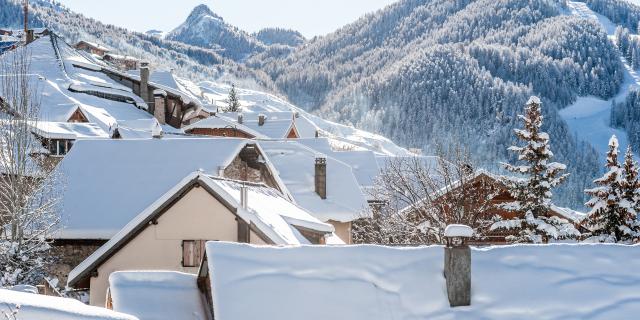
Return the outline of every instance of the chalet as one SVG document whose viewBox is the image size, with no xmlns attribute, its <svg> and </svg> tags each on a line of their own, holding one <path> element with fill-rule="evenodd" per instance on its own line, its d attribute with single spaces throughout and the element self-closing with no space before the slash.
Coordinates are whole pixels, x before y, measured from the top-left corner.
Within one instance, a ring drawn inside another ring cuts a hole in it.
<svg viewBox="0 0 640 320">
<path fill-rule="evenodd" d="M 283 182 L 291 194 L 293 201 L 307 210 L 315 217 L 322 221 L 330 223 L 335 227 L 337 235 L 347 243 L 351 243 L 351 225 L 353 221 L 370 215 L 368 203 L 360 188 L 352 169 L 349 165 L 320 153 L 295 141 L 288 140 L 274 141 L 264 141 L 258 142 L 277 171 Z"/>
<path fill-rule="evenodd" d="M 285 245 L 326 244 L 325 237 L 331 237 L 334 230 L 332 226 L 315 219 L 304 210 L 288 201 L 276 190 L 265 185 L 219 178 L 196 172 L 188 176 L 134 218 L 104 245 L 70 272 L 67 286 L 90 289 L 90 304 L 98 306 L 105 303 L 109 277 L 113 271 L 132 270 L 166 270 L 196 273 L 204 254 L 204 245 L 207 240 L 232 241 L 262 245 L 267 244 Z"/>
<path fill-rule="evenodd" d="M 222 117 L 215 115 L 184 127 L 185 133 L 196 135 L 223 137 L 235 137 L 251 139 L 259 138 L 264 139 L 268 138 L 260 133 L 242 124 L 242 114 L 238 114 L 239 118 L 237 122 L 231 120 L 227 117 Z"/>
<path fill-rule="evenodd" d="M 516 213 L 502 209 L 498 205 L 514 201 L 514 199 L 503 184 L 502 184 L 497 176 L 484 170 L 478 170 L 474 174 L 468 181 L 468 185 L 477 186 L 472 190 L 477 190 L 483 192 L 491 192 L 487 195 L 478 195 L 482 197 L 490 195 L 491 198 L 488 204 L 488 209 L 485 214 L 487 218 L 498 216 L 503 219 L 512 219 L 523 215 L 523 213 Z M 579 228 L 578 222 L 582 215 L 570 209 L 562 208 L 552 205 L 548 215 L 567 220 Z M 502 244 L 506 243 L 506 237 L 513 234 L 511 232 L 503 230 L 490 231 L 485 239 L 478 240 L 474 240 L 473 243 L 482 245 L 497 244 Z M 458 192 L 461 187 L 459 181 L 455 181 L 450 185 L 442 187 L 439 191 L 432 195 L 432 201 L 436 202 L 441 201 L 445 201 L 451 192 Z M 400 211 L 400 214 L 419 220 L 419 213 L 415 212 L 420 209 L 420 204 L 415 205 L 410 205 Z M 471 206 L 475 204 L 470 202 L 471 203 L 467 204 Z"/>
<path fill-rule="evenodd" d="M 110 52 L 110 49 L 104 46 L 92 42 L 81 40 L 74 45 L 74 48 L 78 50 L 84 51 L 97 56 L 102 57 L 106 54 Z"/>
<path fill-rule="evenodd" d="M 264 112 L 262 113 L 219 113 L 219 117 L 225 117 L 230 121 L 236 122 L 238 125 L 242 125 L 253 130 L 270 139 L 295 139 L 301 137 L 296 126 L 296 118 L 299 117 L 299 113 L 289 112 Z"/>
<path fill-rule="evenodd" d="M 130 56 L 113 54 L 114 53 L 106 53 L 102 59 L 118 68 L 118 69 L 127 71 L 128 70 L 135 70 L 139 68 L 141 60 Z"/>
<path fill-rule="evenodd" d="M 46 153 L 45 154 L 51 161 L 51 167 L 58 163 L 60 159 L 68 153 L 77 139 L 89 139 L 110 138 L 109 134 L 93 123 L 75 122 L 55 122 L 37 121 L 32 124 L 32 133 L 41 144 Z"/>
<path fill-rule="evenodd" d="M 105 139 L 79 140 L 75 142 L 72 149 L 56 168 L 62 194 L 58 205 L 63 227 L 54 235 L 53 252 L 61 260 L 51 266 L 50 272 L 64 282 L 69 271 L 111 238 L 136 216 L 190 173 L 200 170 L 205 173 L 224 178 L 263 184 L 274 188 L 286 196 L 289 194 L 259 145 L 249 140 L 228 138 L 224 139 L 208 138 L 165 138 L 159 139 Z"/>
</svg>

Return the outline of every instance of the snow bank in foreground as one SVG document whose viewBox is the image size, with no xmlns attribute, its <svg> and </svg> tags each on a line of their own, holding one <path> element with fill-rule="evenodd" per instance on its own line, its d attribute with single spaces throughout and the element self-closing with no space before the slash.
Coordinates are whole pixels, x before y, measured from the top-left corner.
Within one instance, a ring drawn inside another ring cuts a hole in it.
<svg viewBox="0 0 640 320">
<path fill-rule="evenodd" d="M 25 320 L 41 320 L 45 319 L 68 320 L 109 319 L 121 319 L 134 320 L 139 318 L 128 315 L 111 311 L 103 308 L 88 306 L 77 300 L 53 297 L 29 293 L 6 290 L 0 289 L 0 319 L 5 319 L 5 314 L 10 314 L 18 308 L 14 319 Z M 7 319 L 13 319 L 10 315 Z"/>
<path fill-rule="evenodd" d="M 628 319 L 640 313 L 640 246 L 587 245 L 510 246 L 487 249 L 474 249 L 472 253 L 472 306 L 452 309 L 448 305 L 442 272 L 444 251 L 442 247 L 427 247 L 407 249 L 370 246 L 274 248 L 225 243 L 209 243 L 206 248 L 212 273 L 216 320 L 247 319 L 285 320 L 290 319 L 319 319 L 335 318 L 355 320 L 388 319 Z"/>
<path fill-rule="evenodd" d="M 115 272 L 110 275 L 109 281 L 114 310 L 134 315 L 144 320 L 159 319 L 188 319 L 192 320 L 207 319 L 205 312 L 205 306 L 197 286 L 197 275 L 167 271 L 128 271 L 126 272 Z"/>
</svg>

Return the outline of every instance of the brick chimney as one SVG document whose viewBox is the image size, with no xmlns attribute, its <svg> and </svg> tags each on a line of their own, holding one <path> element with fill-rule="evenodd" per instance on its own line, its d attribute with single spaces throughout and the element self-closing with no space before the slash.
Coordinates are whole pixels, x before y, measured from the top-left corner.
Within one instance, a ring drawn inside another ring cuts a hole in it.
<svg viewBox="0 0 640 320">
<path fill-rule="evenodd" d="M 151 101 L 150 100 L 149 89 L 148 84 L 149 86 L 149 78 L 150 74 L 149 65 L 146 61 L 141 63 L 140 72 L 140 96 L 148 105 Z"/>
<path fill-rule="evenodd" d="M 327 198 L 326 178 L 327 171 L 326 158 L 322 157 L 316 157 L 315 162 L 315 190 L 318 195 L 323 199 Z"/>
<path fill-rule="evenodd" d="M 153 114 L 154 116 L 160 124 L 166 124 L 166 97 L 167 93 L 163 90 L 154 90 L 153 95 L 154 99 L 153 110 Z"/>
<path fill-rule="evenodd" d="M 264 114 L 260 114 L 258 117 L 258 124 L 259 126 L 263 126 L 265 124 L 266 120 L 266 116 Z"/>
</svg>

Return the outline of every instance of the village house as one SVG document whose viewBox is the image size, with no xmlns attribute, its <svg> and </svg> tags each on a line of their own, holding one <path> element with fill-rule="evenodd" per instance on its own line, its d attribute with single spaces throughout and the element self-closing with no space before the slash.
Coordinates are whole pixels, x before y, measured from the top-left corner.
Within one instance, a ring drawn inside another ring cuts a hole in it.
<svg viewBox="0 0 640 320">
<path fill-rule="evenodd" d="M 490 197 L 487 204 L 488 208 L 485 213 L 487 219 L 497 216 L 506 220 L 524 216 L 524 213 L 508 211 L 500 207 L 499 205 L 515 201 L 504 185 L 500 182 L 499 177 L 485 170 L 477 170 L 472 177 L 465 182 L 469 189 L 487 194 L 476 194 L 471 199 L 483 199 L 486 197 Z M 471 240 L 471 243 L 480 245 L 505 244 L 507 236 L 513 235 L 513 231 L 499 229 L 492 231 L 488 231 L 484 238 Z M 584 215 L 577 212 L 566 208 L 562 208 L 552 205 L 550 210 L 547 216 L 555 216 L 572 223 L 578 228 L 584 230 L 580 227 L 578 222 Z M 441 201 L 449 201 L 452 193 L 459 192 L 462 187 L 459 181 L 455 181 L 450 185 L 444 186 L 435 194 L 431 196 L 432 200 L 436 204 Z M 411 219 L 417 219 L 419 225 L 420 216 L 421 204 L 410 205 L 400 211 L 400 215 L 405 215 Z M 465 205 L 474 206 L 479 205 L 469 200 Z"/>
<path fill-rule="evenodd" d="M 196 273 L 202 260 L 205 242 L 210 240 L 242 242 L 262 245 L 269 244 L 282 245 L 323 244 L 334 241 L 333 227 L 314 218 L 303 209 L 291 203 L 276 190 L 266 185 L 220 178 L 197 172 L 186 177 L 138 215 L 106 243 L 69 273 L 68 287 L 90 288 L 90 305 L 105 305 L 109 277 L 112 272 L 126 270 L 164 270 Z"/>
<path fill-rule="evenodd" d="M 76 140 L 81 139 L 106 139 L 110 138 L 109 134 L 93 123 L 79 122 L 57 122 L 37 121 L 32 124 L 32 133 L 41 144 L 43 149 L 39 150 L 34 150 L 46 157 L 47 161 L 47 167 L 52 168 L 69 152 Z"/>
<path fill-rule="evenodd" d="M 270 164 L 260 146 L 249 140 L 227 138 L 223 139 L 209 138 L 170 138 L 158 139 L 114 139 L 78 140 L 56 169 L 62 192 L 58 210 L 61 216 L 61 229 L 55 235 L 52 243 L 54 256 L 59 257 L 59 261 L 51 266 L 50 273 L 64 284 L 68 272 L 111 238 L 136 216 L 190 173 L 197 171 L 224 178 L 263 184 L 274 188 L 286 196 L 288 192 Z"/>
<path fill-rule="evenodd" d="M 125 71 L 132 70 L 136 70 L 139 68 L 141 61 L 138 59 L 130 56 L 113 54 L 114 53 L 106 53 L 102 59 L 107 62 L 115 66 L 120 69 Z"/>
<path fill-rule="evenodd" d="M 227 117 L 221 117 L 217 115 L 210 116 L 211 117 L 198 121 L 183 128 L 186 134 L 220 137 L 234 137 L 252 139 L 267 139 L 268 137 L 244 125 L 241 119 L 238 120 L 238 122 L 232 121 Z M 240 119 L 244 116 L 241 114 L 237 115 Z"/>
<path fill-rule="evenodd" d="M 184 128 L 185 132 L 196 135 L 218 136 L 231 137 L 240 137 L 254 139 L 295 139 L 300 138 L 295 119 L 299 118 L 299 113 L 291 112 L 242 113 L 240 112 L 225 112 L 215 114 L 217 115 L 196 122 L 189 125 Z"/>
<path fill-rule="evenodd" d="M 79 50 L 84 51 L 97 56 L 102 57 L 106 54 L 110 52 L 110 49 L 104 46 L 91 42 L 83 40 L 81 40 L 74 45 L 74 49 L 75 48 Z"/>
<path fill-rule="evenodd" d="M 324 222 L 330 223 L 335 227 L 337 235 L 347 243 L 351 243 L 352 236 L 351 231 L 352 222 L 359 219 L 369 217 L 371 213 L 366 199 L 350 166 L 293 140 L 286 140 L 274 141 L 267 140 L 258 142 L 277 171 L 279 176 L 290 192 L 293 200 L 297 204 L 308 210 L 313 216 Z"/>
</svg>

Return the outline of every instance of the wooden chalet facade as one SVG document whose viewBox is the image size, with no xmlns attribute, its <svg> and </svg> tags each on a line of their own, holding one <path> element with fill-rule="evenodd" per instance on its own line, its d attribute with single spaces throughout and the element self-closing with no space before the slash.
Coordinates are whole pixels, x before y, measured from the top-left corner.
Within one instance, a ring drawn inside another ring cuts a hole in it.
<svg viewBox="0 0 640 320">
<path fill-rule="evenodd" d="M 515 201 L 513 197 L 495 175 L 482 170 L 479 170 L 471 179 L 465 183 L 468 190 L 473 190 L 477 193 L 469 199 L 489 199 L 486 203 L 479 205 L 472 200 L 463 202 L 468 212 L 472 212 L 474 209 L 478 210 L 481 205 L 487 208 L 484 214 L 486 219 L 490 219 L 497 216 L 504 220 L 524 217 L 524 212 L 518 212 L 508 211 L 500 207 L 499 205 Z M 468 242 L 471 244 L 480 245 L 507 244 L 506 237 L 516 234 L 514 231 L 499 229 L 500 230 L 488 231 L 483 239 L 473 239 Z M 455 182 L 450 185 L 442 188 L 443 193 L 434 195 L 432 202 L 437 203 L 443 201 L 449 201 L 450 193 L 456 192 L 460 192 L 460 187 L 459 182 Z M 568 221 L 573 224 L 579 230 L 584 230 L 566 211 L 553 205 L 546 216 L 548 217 L 555 216 Z M 420 214 L 415 212 L 415 206 L 410 206 L 401 210 L 411 218 L 420 223 Z M 448 206 L 442 206 L 444 209 Z"/>
</svg>

